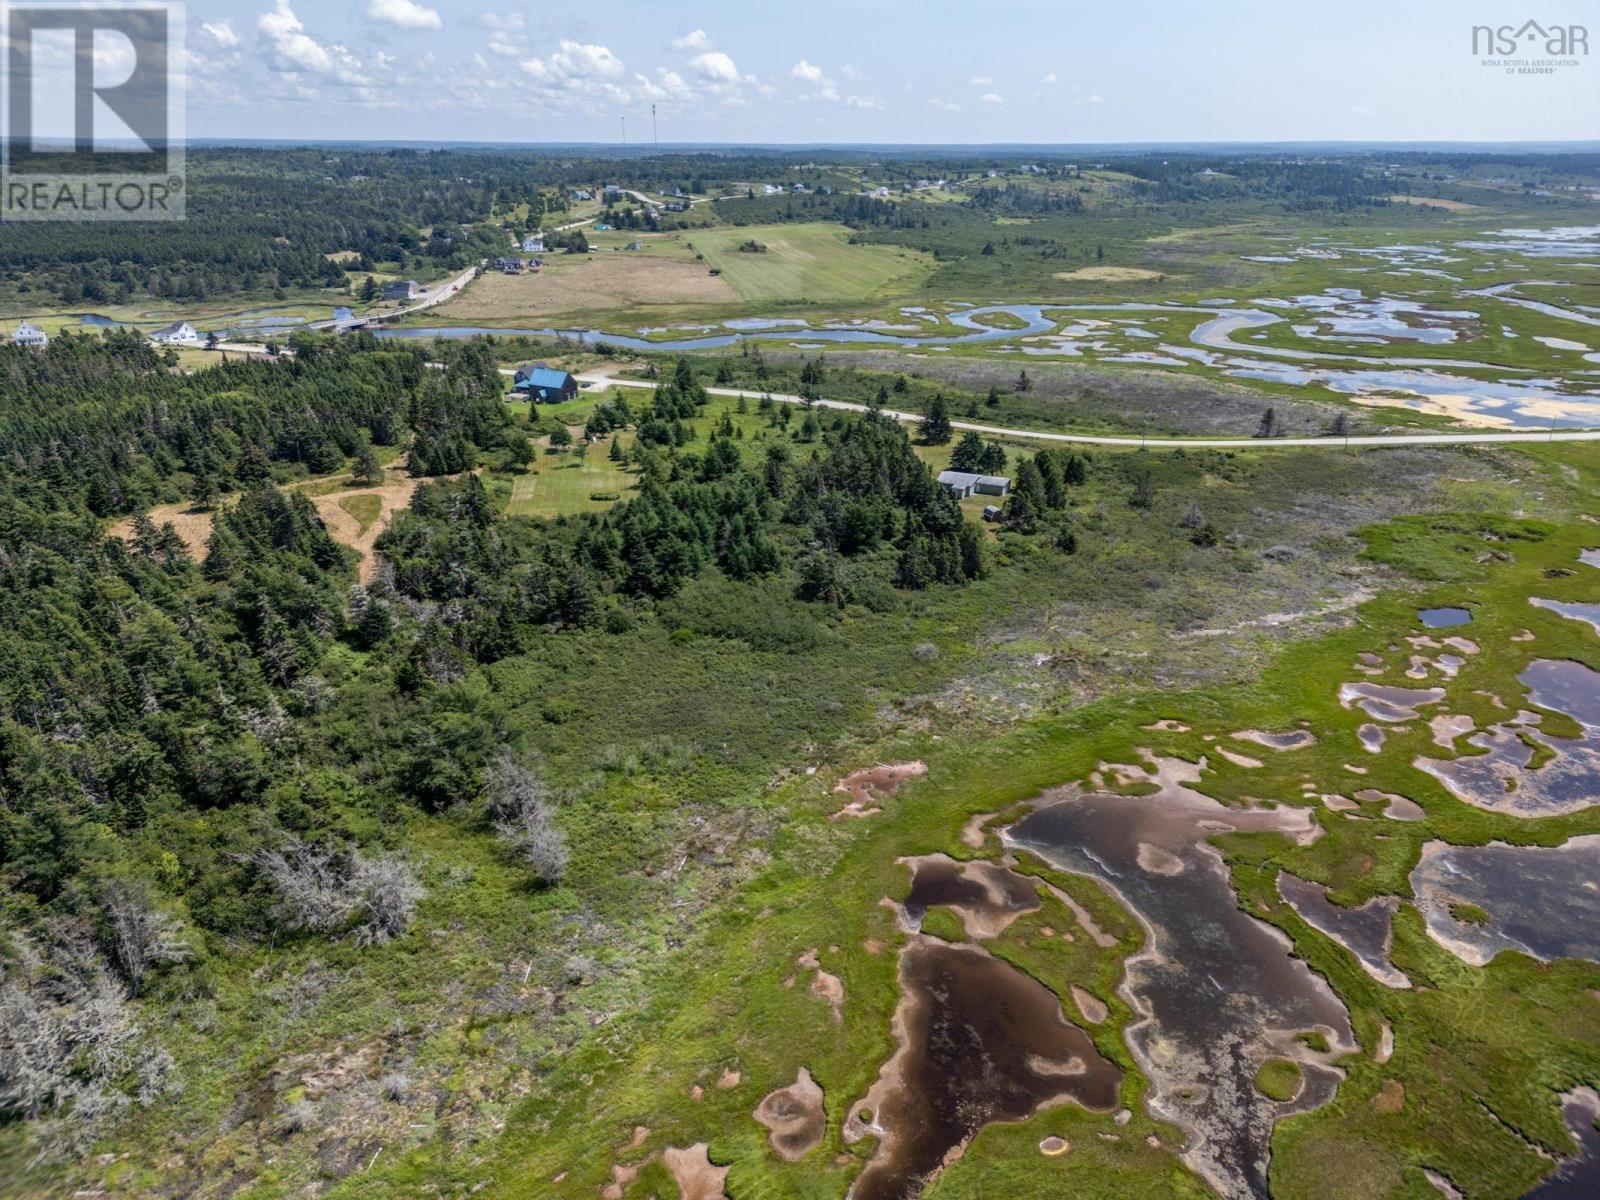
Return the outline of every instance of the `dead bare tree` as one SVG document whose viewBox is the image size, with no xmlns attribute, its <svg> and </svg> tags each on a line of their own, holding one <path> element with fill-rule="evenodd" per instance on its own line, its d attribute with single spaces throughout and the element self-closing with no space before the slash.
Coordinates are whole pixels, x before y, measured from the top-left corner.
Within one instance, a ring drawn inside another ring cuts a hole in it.
<svg viewBox="0 0 1600 1200">
<path fill-rule="evenodd" d="M 116 880 L 108 883 L 102 890 L 102 906 L 105 922 L 105 939 L 107 951 L 135 996 L 140 993 L 145 976 L 151 968 L 163 964 L 185 962 L 191 955 L 191 948 L 184 939 L 182 925 L 175 917 L 158 909 L 146 888 L 132 881 Z"/>
<path fill-rule="evenodd" d="M 525 861 L 539 881 L 550 886 L 559 883 L 565 872 L 570 856 L 565 836 L 555 822 L 555 812 L 550 790 L 542 778 L 506 748 L 489 767 L 486 779 L 485 798 L 497 835 Z"/>
<path fill-rule="evenodd" d="M 292 836 L 281 849 L 257 851 L 250 859 L 279 893 L 279 915 L 290 928 L 332 934 L 349 929 L 359 945 L 381 944 L 404 934 L 425 891 L 409 864 L 399 855 L 364 856 L 358 851 L 310 845 Z"/>
</svg>

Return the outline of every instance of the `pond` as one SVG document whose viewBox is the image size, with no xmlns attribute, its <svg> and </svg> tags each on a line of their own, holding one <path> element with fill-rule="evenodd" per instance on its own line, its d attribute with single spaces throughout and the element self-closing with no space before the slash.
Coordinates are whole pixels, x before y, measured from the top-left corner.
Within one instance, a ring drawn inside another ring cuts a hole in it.
<svg viewBox="0 0 1600 1200">
<path fill-rule="evenodd" d="M 1089 792 L 1046 803 L 1003 834 L 1006 846 L 1037 855 L 1056 868 L 1095 879 L 1137 915 L 1150 933 L 1146 948 L 1128 960 L 1124 994 L 1142 1017 L 1125 1035 L 1152 1087 L 1149 1105 L 1154 1116 L 1181 1124 L 1189 1135 L 1183 1159 L 1227 1198 L 1268 1196 L 1267 1170 L 1272 1130 L 1277 1119 L 1328 1103 L 1343 1076 L 1333 1062 L 1357 1048 L 1347 1011 L 1324 979 L 1293 954 L 1292 944 L 1280 931 L 1242 911 L 1222 856 L 1207 840 L 1229 831 L 1279 833 L 1304 845 L 1321 832 L 1310 808 L 1227 807 L 1193 788 L 1203 767 L 1174 759 L 1152 759 L 1152 770 L 1118 766 L 1117 778 L 1156 789 L 1142 796 Z M 1294 1101 L 1274 1102 L 1255 1089 L 1261 1066 L 1271 1058 L 1291 1058 L 1300 1066 L 1306 1085 Z M 1327 1051 L 1315 1051 L 1296 1035 L 1315 1030 L 1326 1038 Z"/>
<path fill-rule="evenodd" d="M 1452 628 L 1468 624 L 1473 620 L 1471 610 L 1455 607 L 1440 607 L 1419 610 L 1418 615 L 1419 619 L 1425 627 L 1431 629 Z"/>
<path fill-rule="evenodd" d="M 1409 880 L 1431 936 L 1464 961 L 1481 967 L 1503 950 L 1514 950 L 1546 962 L 1566 957 L 1600 962 L 1600 891 L 1594 884 L 1600 877 L 1600 835 L 1587 835 L 1554 847 L 1518 847 L 1499 842 L 1469 848 L 1436 841 L 1426 844 Z"/>
<path fill-rule="evenodd" d="M 1539 598 L 1533 598 L 1530 602 L 1535 606 L 1555 613 L 1568 619 L 1587 623 L 1600 635 L 1600 603 L 1562 602 Z"/>
</svg>

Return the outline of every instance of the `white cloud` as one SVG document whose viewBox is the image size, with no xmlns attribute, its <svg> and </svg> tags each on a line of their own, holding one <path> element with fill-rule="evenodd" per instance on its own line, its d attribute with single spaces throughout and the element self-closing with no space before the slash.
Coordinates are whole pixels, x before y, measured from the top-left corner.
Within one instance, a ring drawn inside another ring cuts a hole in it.
<svg viewBox="0 0 1600 1200">
<path fill-rule="evenodd" d="M 607 47 L 563 39 L 555 53 L 543 59 L 536 57 L 524 61 L 521 66 L 524 71 L 542 83 L 557 83 L 579 80 L 609 80 L 621 77 L 624 72 L 623 63 Z"/>
<path fill-rule="evenodd" d="M 793 66 L 790 73 L 794 78 L 810 83 L 820 82 L 824 76 L 822 69 L 802 59 Z"/>
<path fill-rule="evenodd" d="M 1363 105 L 1357 105 L 1352 108 L 1352 113 L 1362 117 L 1370 118 L 1376 115 L 1375 110 Z"/>
<path fill-rule="evenodd" d="M 693 90 L 678 73 L 665 68 L 658 68 L 654 80 L 642 74 L 636 74 L 635 78 L 639 86 L 638 92 L 642 99 L 653 101 L 670 100 L 687 100 L 693 97 Z"/>
<path fill-rule="evenodd" d="M 737 84 L 741 78 L 737 66 L 727 54 L 719 51 L 710 51 L 699 55 L 690 61 L 690 66 L 702 77 L 714 83 L 727 84 Z"/>
<path fill-rule="evenodd" d="M 1046 74 L 1043 78 L 1041 82 L 1047 85 L 1054 85 L 1059 83 L 1059 78 L 1054 72 Z"/>
<path fill-rule="evenodd" d="M 1097 94 L 1091 94 L 1088 98 L 1088 103 L 1096 105 L 1103 103 L 1103 97 Z"/>
<path fill-rule="evenodd" d="M 334 70 L 334 58 L 330 51 L 305 32 L 305 27 L 290 7 L 288 0 L 278 0 L 275 9 L 260 16 L 256 26 L 268 44 L 269 51 L 278 69 L 288 72 L 305 71 L 320 74 L 331 74 Z"/>
<path fill-rule="evenodd" d="M 503 14 L 490 11 L 479 14 L 478 22 L 482 27 L 505 32 L 512 32 L 522 30 L 526 23 L 523 14 L 516 12 Z"/>
<path fill-rule="evenodd" d="M 710 51 L 713 47 L 713 42 L 707 33 L 702 29 L 696 29 L 672 41 L 673 48 L 681 50 Z"/>
<path fill-rule="evenodd" d="M 413 0 L 368 0 L 366 14 L 369 19 L 380 23 L 413 30 L 440 29 L 444 26 L 438 10 L 424 7 Z"/>
<path fill-rule="evenodd" d="M 994 82 L 992 78 L 985 76 L 973 76 L 969 82 L 974 86 L 983 87 L 992 86 Z"/>
<path fill-rule="evenodd" d="M 948 102 L 936 97 L 929 100 L 930 105 L 947 112 L 957 112 L 961 111 L 961 105 L 957 103 Z"/>
<path fill-rule="evenodd" d="M 240 42 L 239 36 L 233 29 L 230 21 L 225 20 L 213 23 L 202 23 L 201 30 L 218 45 L 224 48 L 230 49 L 238 46 Z"/>
<path fill-rule="evenodd" d="M 857 82 L 866 79 L 866 74 L 862 69 L 852 65 L 847 64 L 841 68 L 840 73 L 846 80 Z"/>
<path fill-rule="evenodd" d="M 876 97 L 872 95 L 862 96 L 851 95 L 844 100 L 847 107 L 859 109 L 879 109 L 883 107 Z"/>
<path fill-rule="evenodd" d="M 1003 106 L 1005 102 L 1004 97 L 996 93 L 991 92 L 983 95 L 980 99 L 982 103 L 992 106 Z"/>
<path fill-rule="evenodd" d="M 486 45 L 490 52 L 501 57 L 510 58 L 518 58 L 524 52 L 524 48 L 520 41 L 507 32 L 500 30 L 496 30 L 491 33 Z"/>
</svg>

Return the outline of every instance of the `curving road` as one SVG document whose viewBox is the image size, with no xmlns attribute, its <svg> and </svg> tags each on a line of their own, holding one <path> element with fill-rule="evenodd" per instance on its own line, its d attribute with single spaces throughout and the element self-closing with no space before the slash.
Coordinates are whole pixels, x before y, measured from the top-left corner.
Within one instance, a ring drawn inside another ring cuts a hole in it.
<svg viewBox="0 0 1600 1200">
<path fill-rule="evenodd" d="M 1000 427 L 952 419 L 952 429 L 997 437 L 1055 443 L 1122 447 L 1263 449 L 1296 448 L 1430 446 L 1600 441 L 1600 430 L 1557 430 L 1537 432 L 1478 431 L 1457 433 L 1427 433 L 1336 437 L 1256 438 L 1168 438 L 1061 433 Z M 862 413 L 868 411 L 867 405 L 823 399 L 811 403 L 798 396 L 730 388 L 708 387 L 708 394 L 757 400 L 767 395 L 776 402 Z M 622 379 L 596 372 L 578 374 L 580 383 L 594 387 L 657 389 L 658 382 Z M 919 423 L 922 415 L 884 408 L 883 414 L 900 422 Z"/>
</svg>

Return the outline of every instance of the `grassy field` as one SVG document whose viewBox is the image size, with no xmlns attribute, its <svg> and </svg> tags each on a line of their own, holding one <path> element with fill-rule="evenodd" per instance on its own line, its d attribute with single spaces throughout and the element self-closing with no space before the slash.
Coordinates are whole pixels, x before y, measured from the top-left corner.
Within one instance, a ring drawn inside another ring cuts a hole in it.
<svg viewBox="0 0 1600 1200">
<path fill-rule="evenodd" d="M 773 304 L 850 302 L 867 303 L 890 296 L 910 295 L 931 272 L 933 263 L 927 254 L 883 246 L 851 245 L 849 230 L 840 225 L 818 223 L 724 228 L 693 232 L 690 243 L 750 304 Z M 761 253 L 742 252 L 737 248 L 752 239 L 767 248 Z"/>
<path fill-rule="evenodd" d="M 507 515 L 550 519 L 606 510 L 619 497 L 626 497 L 637 486 L 634 474 L 607 459 L 609 440 L 590 446 L 583 457 L 573 451 L 554 453 L 545 450 L 528 472 L 514 477 Z M 595 500 L 596 495 L 611 498 Z"/>
</svg>

